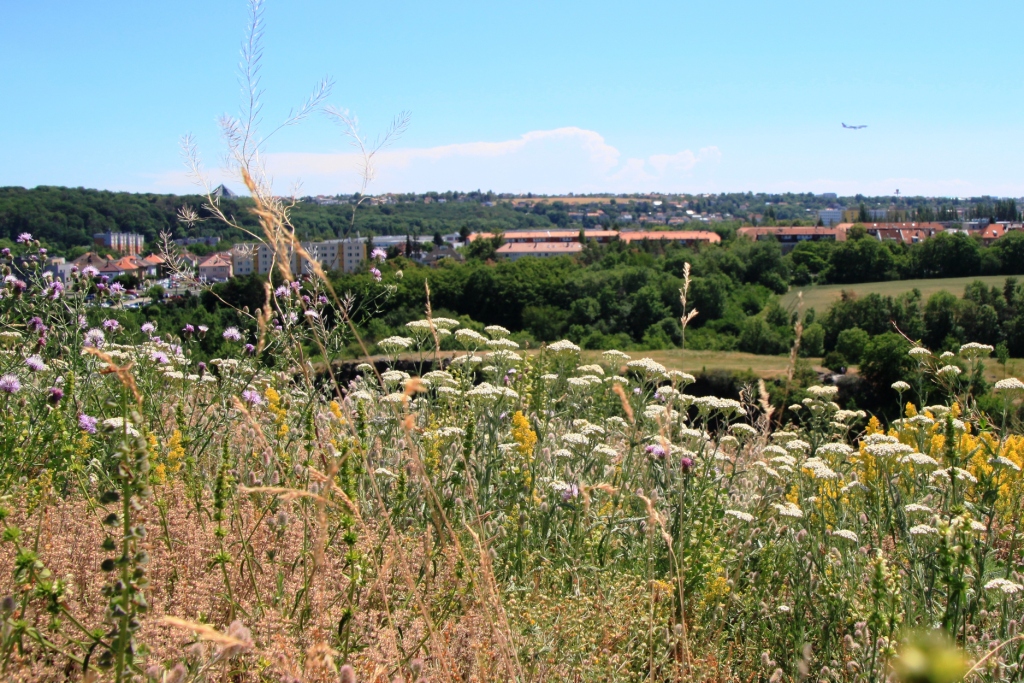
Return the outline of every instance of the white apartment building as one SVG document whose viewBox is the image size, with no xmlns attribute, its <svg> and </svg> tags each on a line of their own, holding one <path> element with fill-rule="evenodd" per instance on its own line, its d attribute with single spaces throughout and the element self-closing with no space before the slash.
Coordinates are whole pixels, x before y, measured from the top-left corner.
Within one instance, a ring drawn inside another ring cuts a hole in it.
<svg viewBox="0 0 1024 683">
<path fill-rule="evenodd" d="M 306 274 L 314 272 L 310 260 L 316 261 L 324 271 L 340 270 L 347 273 L 356 272 L 367 259 L 366 246 L 366 238 L 358 237 L 317 242 L 302 242 L 301 246 L 309 258 L 302 254 L 289 249 L 290 259 L 289 267 L 293 274 Z M 268 275 L 275 264 L 275 255 L 268 245 L 261 243 L 248 243 L 235 246 L 231 253 L 234 273 L 237 277 L 254 273 Z"/>
<path fill-rule="evenodd" d="M 843 222 L 843 210 L 838 208 L 827 208 L 818 211 L 818 217 L 823 224 L 827 226 L 836 225 Z"/>
</svg>

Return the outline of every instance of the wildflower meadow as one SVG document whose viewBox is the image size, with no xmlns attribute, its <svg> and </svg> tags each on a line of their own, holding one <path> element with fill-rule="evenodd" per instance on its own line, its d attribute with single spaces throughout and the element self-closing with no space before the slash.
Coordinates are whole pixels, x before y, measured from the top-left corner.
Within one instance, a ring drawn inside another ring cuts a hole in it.
<svg viewBox="0 0 1024 683">
<path fill-rule="evenodd" d="M 16 255 L 30 260 L 36 243 L 26 234 L 16 254 L 6 254 L 0 312 L 0 479 L 3 483 L 0 660 L 5 678 L 28 680 L 284 681 L 497 680 L 762 680 L 876 681 L 893 676 L 902 641 L 918 632 L 940 632 L 965 651 L 972 679 L 1020 681 L 1022 599 L 1020 514 L 1024 503 L 1024 439 L 1014 418 L 1024 383 L 1010 377 L 995 385 L 1003 410 L 979 410 L 969 380 L 993 349 L 977 343 L 939 356 L 907 342 L 916 370 L 891 388 L 905 409 L 891 425 L 835 404 L 836 387 L 816 384 L 779 419 L 763 384 L 744 388 L 739 400 L 686 394 L 694 376 L 613 350 L 586 364 L 567 340 L 527 352 L 498 325 L 479 333 L 430 314 L 381 344 L 386 360 L 358 365 L 356 380 L 342 384 L 323 360 L 352 336 L 344 302 L 314 274 L 284 280 L 240 326 L 167 330 L 127 322 L 117 291 L 92 272 L 76 273 L 66 284 L 10 267 Z M 207 334 L 221 337 L 235 353 L 194 363 L 191 349 Z M 419 377 L 395 368 L 400 357 L 425 361 Z M 449 360 L 436 354 L 447 337 L 462 349 Z"/>
<path fill-rule="evenodd" d="M 908 369 L 889 389 L 900 416 L 890 422 L 840 404 L 836 385 L 750 382 L 732 397 L 693 394 L 694 375 L 615 350 L 587 358 L 568 340 L 523 349 L 501 325 L 475 329 L 432 312 L 428 278 L 422 295 L 423 317 L 375 343 L 382 356 L 369 355 L 358 330 L 395 293 L 400 271 L 382 266 L 387 253 L 374 251 L 369 292 L 339 292 L 297 238 L 287 202 L 271 191 L 258 133 L 261 3 L 255 0 L 243 55 L 244 112 L 222 121 L 230 165 L 250 193 L 258 232 L 222 208 L 206 182 L 206 215 L 267 245 L 276 262 L 256 304 L 168 328 L 125 305 L 130 292 L 88 267 L 61 281 L 43 274 L 43 246 L 26 232 L 0 261 L 0 677 L 24 681 L 342 681 L 696 681 L 862 683 L 1024 680 L 1024 535 L 1024 434 L 1018 417 L 1024 382 L 1007 377 L 977 396 L 992 347 L 972 342 L 941 354 L 900 336 L 893 367 Z M 347 115 L 335 111 L 364 157 L 367 183 L 373 155 L 408 123 L 402 116 L 376 144 L 363 143 Z M 282 125 L 294 124 L 321 106 L 331 84 L 326 81 Z M 687 263 L 681 294 L 683 332 L 696 315 Z M 193 276 L 166 239 L 162 256 L 183 282 Z M 196 146 L 185 138 L 190 172 L 205 183 Z M 803 328 L 796 322 L 789 380 L 793 378 Z"/>
</svg>

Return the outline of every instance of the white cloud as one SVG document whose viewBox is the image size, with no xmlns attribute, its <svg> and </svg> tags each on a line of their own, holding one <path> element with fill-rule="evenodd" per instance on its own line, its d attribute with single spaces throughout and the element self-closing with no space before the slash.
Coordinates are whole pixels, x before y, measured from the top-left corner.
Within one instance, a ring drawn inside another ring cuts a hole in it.
<svg viewBox="0 0 1024 683">
<path fill-rule="evenodd" d="M 648 191 L 667 188 L 683 190 L 697 165 L 717 161 L 721 155 L 716 147 L 704 148 L 695 153 L 687 150 L 671 154 L 657 154 L 646 159 L 632 158 L 621 161 L 622 154 L 597 132 L 574 127 L 529 132 L 516 139 L 494 142 L 472 142 L 425 148 L 398 148 L 383 150 L 375 159 L 376 175 L 368 190 L 372 193 L 411 191 L 489 189 L 501 192 L 525 192 L 548 193 L 613 191 L 618 192 Z M 359 188 L 359 157 L 354 153 L 285 153 L 268 154 L 268 167 L 275 179 L 275 190 L 282 192 L 297 180 L 302 180 L 302 193 L 312 194 L 350 192 Z"/>
</svg>

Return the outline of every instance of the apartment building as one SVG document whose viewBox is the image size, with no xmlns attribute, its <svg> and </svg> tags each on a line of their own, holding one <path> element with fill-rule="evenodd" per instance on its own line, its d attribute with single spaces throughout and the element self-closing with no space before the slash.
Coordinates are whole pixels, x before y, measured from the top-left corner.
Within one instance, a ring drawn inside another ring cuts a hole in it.
<svg viewBox="0 0 1024 683">
<path fill-rule="evenodd" d="M 141 253 L 144 247 L 144 237 L 139 234 L 131 233 L 108 232 L 94 234 L 94 244 L 115 251 L 132 255 L 136 255 Z"/>
<path fill-rule="evenodd" d="M 367 259 L 366 238 L 356 237 L 352 238 L 300 243 L 305 254 L 289 248 L 290 261 L 288 265 L 293 274 L 307 274 L 313 272 L 312 260 L 318 263 L 324 271 L 340 270 L 348 273 L 357 271 Z M 236 276 L 242 276 L 254 273 L 264 275 L 269 273 L 276 263 L 275 256 L 272 249 L 266 244 L 246 243 L 235 247 L 230 253 L 233 270 Z"/>
<path fill-rule="evenodd" d="M 743 227 L 737 230 L 737 234 L 755 240 L 768 240 L 773 238 L 780 242 L 783 253 L 791 252 L 800 242 L 809 241 L 846 241 L 846 230 L 836 227 L 772 226 L 774 227 Z"/>
</svg>

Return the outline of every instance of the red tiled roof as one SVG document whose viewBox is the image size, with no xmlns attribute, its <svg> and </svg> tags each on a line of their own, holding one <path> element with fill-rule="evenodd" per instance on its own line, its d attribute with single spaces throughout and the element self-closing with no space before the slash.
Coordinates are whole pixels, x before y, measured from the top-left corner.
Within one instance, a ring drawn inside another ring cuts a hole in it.
<svg viewBox="0 0 1024 683">
<path fill-rule="evenodd" d="M 629 243 L 633 241 L 646 240 L 699 241 L 717 244 L 721 242 L 721 238 L 716 232 L 701 230 L 694 231 L 624 231 L 619 234 L 619 240 Z"/>
<path fill-rule="evenodd" d="M 508 243 L 501 246 L 497 251 L 498 255 L 550 253 L 571 254 L 582 252 L 583 245 L 578 242 L 528 242 L 526 243 Z"/>
</svg>

